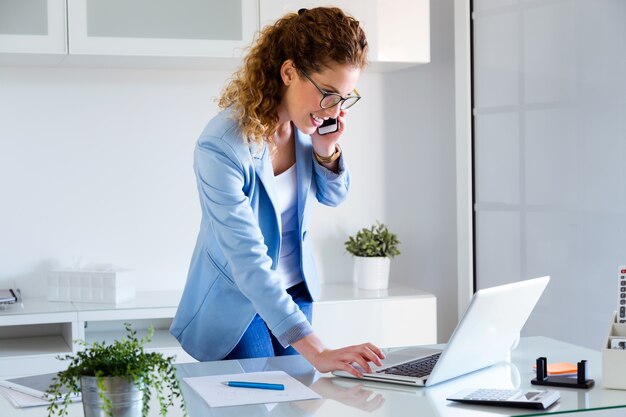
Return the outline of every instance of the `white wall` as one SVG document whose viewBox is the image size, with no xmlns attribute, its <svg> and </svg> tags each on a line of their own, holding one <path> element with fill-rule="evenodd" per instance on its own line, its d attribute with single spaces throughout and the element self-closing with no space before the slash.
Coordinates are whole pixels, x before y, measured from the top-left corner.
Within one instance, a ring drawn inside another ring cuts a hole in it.
<svg viewBox="0 0 626 417">
<path fill-rule="evenodd" d="M 72 265 L 79 256 L 85 261 L 112 263 L 136 270 L 139 290 L 183 288 L 200 217 L 192 167 L 192 152 L 197 136 L 216 111 L 215 99 L 231 73 L 222 71 L 68 68 L 3 68 L 0 74 L 0 286 L 20 286 L 26 295 L 44 295 L 46 270 Z M 350 111 L 350 127 L 341 143 L 352 174 L 352 190 L 347 202 L 335 209 L 319 206 L 314 213 L 311 230 L 323 282 L 351 282 L 352 259 L 342 246 L 348 235 L 379 220 L 388 223 L 402 241 L 402 254 L 392 262 L 391 281 L 407 283 L 433 293 L 438 297 L 438 339 L 445 342 L 456 323 L 456 221 L 455 200 L 453 0 L 431 2 L 431 45 L 432 63 L 393 73 L 363 73 L 358 85 L 364 99 Z"/>
<path fill-rule="evenodd" d="M 457 322 L 456 197 L 454 34 L 454 13 L 452 0 L 431 2 L 431 60 L 429 64 L 389 74 L 385 79 L 386 102 L 385 111 L 385 145 L 387 217 L 391 226 L 398 231 L 403 253 L 392 262 L 392 279 L 414 285 L 437 296 L 438 340 L 446 342 Z"/>
<path fill-rule="evenodd" d="M 183 288 L 199 222 L 199 209 L 192 167 L 193 147 L 199 133 L 217 109 L 215 99 L 231 73 L 222 71 L 68 68 L 0 68 L 0 185 L 2 200 L 0 217 L 0 286 L 18 286 L 28 295 L 44 295 L 46 270 L 73 265 L 79 257 L 85 262 L 111 263 L 136 270 L 139 290 Z M 364 223 L 384 217 L 384 199 L 370 199 L 370 192 L 381 196 L 384 191 L 384 165 L 367 164 L 382 152 L 382 78 L 381 74 L 365 74 L 358 85 L 367 97 L 350 112 L 351 130 L 342 141 L 354 178 L 354 189 L 349 199 L 339 210 L 321 208 L 314 217 L 314 233 L 321 271 L 327 280 L 350 280 L 351 259 L 344 253 L 343 240 Z"/>
</svg>

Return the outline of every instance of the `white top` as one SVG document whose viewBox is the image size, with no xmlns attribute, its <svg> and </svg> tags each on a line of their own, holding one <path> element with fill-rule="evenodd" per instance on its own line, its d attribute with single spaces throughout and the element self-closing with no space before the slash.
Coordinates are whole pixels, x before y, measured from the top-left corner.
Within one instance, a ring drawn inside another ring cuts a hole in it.
<svg viewBox="0 0 626 417">
<path fill-rule="evenodd" d="M 287 289 L 297 284 L 303 280 L 300 267 L 300 252 L 298 232 L 297 199 L 297 180 L 296 165 L 294 164 L 288 169 L 275 177 L 275 185 L 278 197 L 277 201 L 278 205 L 277 210 L 281 215 L 282 231 L 282 239 L 279 260 L 277 269 L 283 288 Z"/>
</svg>

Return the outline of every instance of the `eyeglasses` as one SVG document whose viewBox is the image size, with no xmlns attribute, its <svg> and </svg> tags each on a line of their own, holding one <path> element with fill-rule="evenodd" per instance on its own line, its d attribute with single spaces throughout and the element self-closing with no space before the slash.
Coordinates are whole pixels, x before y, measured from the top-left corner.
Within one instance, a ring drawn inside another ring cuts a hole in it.
<svg viewBox="0 0 626 417">
<path fill-rule="evenodd" d="M 354 93 L 356 95 L 351 95 L 344 97 L 337 93 L 329 92 L 324 90 L 307 74 L 301 70 L 300 71 L 317 89 L 322 95 L 322 99 L 320 101 L 320 107 L 324 109 L 331 108 L 341 103 L 340 108 L 344 110 L 350 108 L 362 98 L 355 88 Z"/>
</svg>

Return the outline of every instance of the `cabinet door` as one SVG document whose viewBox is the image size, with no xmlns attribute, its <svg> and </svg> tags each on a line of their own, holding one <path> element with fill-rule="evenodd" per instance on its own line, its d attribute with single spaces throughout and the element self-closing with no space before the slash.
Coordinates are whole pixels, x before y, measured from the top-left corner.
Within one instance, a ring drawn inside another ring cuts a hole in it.
<svg viewBox="0 0 626 417">
<path fill-rule="evenodd" d="M 67 52 L 66 43 L 66 23 L 65 0 L 0 0 L 0 53 L 54 53 L 63 54 Z"/>
<path fill-rule="evenodd" d="M 412 346 L 427 344 L 433 344 L 437 342 L 436 331 L 436 297 L 416 297 L 414 298 L 366 299 L 355 301 L 331 302 L 315 302 L 313 308 L 313 328 L 322 341 L 332 348 L 337 348 L 367 342 L 371 342 L 380 347 L 389 347 Z"/>
<path fill-rule="evenodd" d="M 69 0 L 68 7 L 69 35 L 69 49 L 71 54 L 122 55 L 188 57 L 207 57 L 228 58 L 241 56 L 244 48 L 250 44 L 258 27 L 258 8 L 256 0 L 131 0 Z"/>
<path fill-rule="evenodd" d="M 287 12 L 295 12 L 302 7 L 309 8 L 328 5 L 333 5 L 342 9 L 360 21 L 366 33 L 370 49 L 369 58 L 371 62 L 390 63 L 426 63 L 430 61 L 430 55 L 429 0 L 396 0 L 392 2 L 380 0 L 335 0 L 331 2 L 321 2 L 317 0 L 260 0 L 260 27 L 270 24 Z"/>
</svg>

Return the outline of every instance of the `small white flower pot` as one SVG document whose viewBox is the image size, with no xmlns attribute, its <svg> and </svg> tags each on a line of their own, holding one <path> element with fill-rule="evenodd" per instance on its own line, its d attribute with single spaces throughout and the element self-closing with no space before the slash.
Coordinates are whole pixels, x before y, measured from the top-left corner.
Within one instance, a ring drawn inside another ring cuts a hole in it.
<svg viewBox="0 0 626 417">
<path fill-rule="evenodd" d="M 354 256 L 353 281 L 357 284 L 358 288 L 368 290 L 378 290 L 388 288 L 390 265 L 390 258 L 384 257 L 358 257 Z"/>
</svg>

